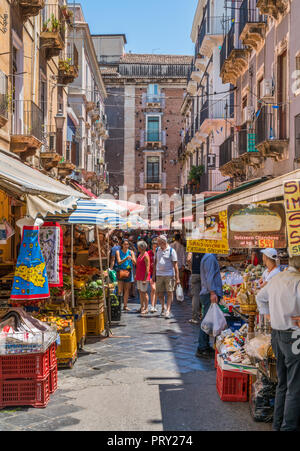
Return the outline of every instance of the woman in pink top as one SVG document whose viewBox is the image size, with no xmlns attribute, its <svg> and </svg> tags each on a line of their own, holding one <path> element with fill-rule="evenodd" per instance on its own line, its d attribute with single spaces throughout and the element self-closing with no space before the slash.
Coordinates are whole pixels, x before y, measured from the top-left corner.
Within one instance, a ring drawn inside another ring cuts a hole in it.
<svg viewBox="0 0 300 451">
<path fill-rule="evenodd" d="M 141 305 L 140 314 L 144 315 L 148 313 L 148 307 L 149 301 L 148 292 L 147 294 L 149 284 L 150 276 L 150 260 L 149 256 L 147 252 L 147 245 L 145 241 L 141 241 L 137 243 L 139 254 L 136 265 L 136 273 L 137 289 L 139 290 Z"/>
</svg>

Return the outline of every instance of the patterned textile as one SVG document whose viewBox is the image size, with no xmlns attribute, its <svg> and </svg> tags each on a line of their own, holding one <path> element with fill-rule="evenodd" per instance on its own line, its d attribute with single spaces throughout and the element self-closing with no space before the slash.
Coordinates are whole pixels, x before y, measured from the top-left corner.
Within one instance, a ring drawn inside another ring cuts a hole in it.
<svg viewBox="0 0 300 451">
<path fill-rule="evenodd" d="M 49 287 L 46 266 L 39 243 L 39 227 L 31 226 L 24 226 L 23 231 L 23 236 L 17 263 L 15 273 L 11 295 L 11 299 L 20 300 L 37 300 L 49 298 Z"/>
<path fill-rule="evenodd" d="M 46 264 L 47 271 L 49 284 L 49 287 L 63 287 L 63 271 L 62 267 L 63 261 L 63 234 L 62 229 L 60 225 L 56 223 L 52 223 L 48 222 L 43 225 L 40 229 L 40 242 L 42 251 Z"/>
</svg>

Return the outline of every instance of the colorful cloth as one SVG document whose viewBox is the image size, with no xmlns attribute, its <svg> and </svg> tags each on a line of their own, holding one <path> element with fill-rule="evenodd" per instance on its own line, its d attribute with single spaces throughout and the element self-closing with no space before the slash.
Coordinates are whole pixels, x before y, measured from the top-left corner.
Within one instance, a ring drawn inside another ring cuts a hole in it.
<svg viewBox="0 0 300 451">
<path fill-rule="evenodd" d="M 56 223 L 45 223 L 40 229 L 40 243 L 42 251 L 45 261 L 46 265 L 49 284 L 49 287 L 63 287 L 63 233 L 62 229 L 60 225 Z"/>
<path fill-rule="evenodd" d="M 23 236 L 17 263 L 15 273 L 11 295 L 11 299 L 16 300 L 36 300 L 45 299 L 50 296 L 46 266 L 39 243 L 39 227 L 31 226 L 24 226 L 23 231 Z"/>
</svg>

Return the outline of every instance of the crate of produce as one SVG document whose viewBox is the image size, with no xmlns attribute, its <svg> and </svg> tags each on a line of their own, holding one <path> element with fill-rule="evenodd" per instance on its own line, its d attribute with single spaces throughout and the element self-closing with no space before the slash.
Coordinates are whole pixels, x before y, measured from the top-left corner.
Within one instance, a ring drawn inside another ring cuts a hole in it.
<svg viewBox="0 0 300 451">
<path fill-rule="evenodd" d="M 54 394 L 57 389 L 58 385 L 58 369 L 56 364 L 56 367 L 55 367 L 50 371 L 49 376 L 49 388 L 50 394 Z"/>
<path fill-rule="evenodd" d="M 13 379 L 19 379 L 34 378 L 39 380 L 44 379 L 49 375 L 50 368 L 49 349 L 45 353 L 37 354 L 12 355 L 0 356 L 0 379 L 6 380 Z"/>
<path fill-rule="evenodd" d="M 84 343 L 87 333 L 86 325 L 87 326 L 86 320 L 86 316 L 85 314 L 81 314 L 75 322 L 75 326 L 77 343 L 80 347 L 82 347 Z"/>
<path fill-rule="evenodd" d="M 249 375 L 246 374 L 227 371 L 221 369 L 218 364 L 217 371 L 217 390 L 221 400 L 225 402 L 248 402 L 248 393 Z"/>
<path fill-rule="evenodd" d="M 59 346 L 57 347 L 56 354 L 58 361 L 62 359 L 72 359 L 75 354 L 76 354 L 77 350 L 76 330 L 75 332 L 75 330 L 70 334 L 60 334 L 60 340 L 61 342 Z"/>
<path fill-rule="evenodd" d="M 0 410 L 7 407 L 28 406 L 36 408 L 45 408 L 50 400 L 49 375 L 45 379 L 40 381 L 35 379 L 1 380 L 0 378 Z"/>
<path fill-rule="evenodd" d="M 86 315 L 87 325 L 87 335 L 90 336 L 97 336 L 101 335 L 105 328 L 104 313 L 103 311 L 102 313 L 95 315 Z"/>
</svg>

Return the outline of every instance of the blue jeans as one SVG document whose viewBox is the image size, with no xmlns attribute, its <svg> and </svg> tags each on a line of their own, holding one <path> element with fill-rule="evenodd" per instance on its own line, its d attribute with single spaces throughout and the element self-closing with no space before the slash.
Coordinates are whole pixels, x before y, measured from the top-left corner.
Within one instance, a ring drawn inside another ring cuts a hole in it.
<svg viewBox="0 0 300 451">
<path fill-rule="evenodd" d="M 277 366 L 278 384 L 276 393 L 275 408 L 274 412 L 273 429 L 277 431 L 296 431 L 299 426 L 300 418 L 300 350 L 298 344 L 298 351 L 294 349 L 293 345 L 297 345 L 297 339 L 293 337 L 293 331 L 282 331 L 272 330 L 272 345 L 274 353 L 277 359 Z"/>
<path fill-rule="evenodd" d="M 198 346 L 198 350 L 201 351 L 208 349 L 210 347 L 209 336 L 201 329 L 201 325 L 200 324 L 200 329 Z M 210 307 L 211 303 L 210 298 L 210 294 L 205 294 L 207 295 L 201 295 L 200 298 L 200 302 L 203 308 L 203 314 L 201 324 L 207 313 Z"/>
</svg>

